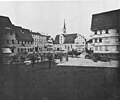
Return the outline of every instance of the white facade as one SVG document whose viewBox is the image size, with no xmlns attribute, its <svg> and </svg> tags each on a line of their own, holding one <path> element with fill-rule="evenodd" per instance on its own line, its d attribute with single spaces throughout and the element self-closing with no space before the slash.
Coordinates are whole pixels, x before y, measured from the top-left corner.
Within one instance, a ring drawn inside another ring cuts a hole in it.
<svg viewBox="0 0 120 100">
<path fill-rule="evenodd" d="M 80 35 L 78 34 L 77 38 L 75 40 L 75 48 L 73 48 L 79 51 L 84 51 L 86 46 L 86 42 L 85 38 L 84 38 Z"/>
<path fill-rule="evenodd" d="M 79 51 L 84 51 L 86 46 L 86 41 L 84 37 L 83 37 L 79 34 L 76 35 L 78 36 L 74 39 L 74 43 L 67 43 L 63 42 L 65 41 L 65 38 L 63 34 L 62 34 L 60 35 L 59 36 L 59 43 L 58 44 L 54 44 L 54 50 L 62 50 L 68 52 L 68 51 L 72 51 L 73 49 Z"/>
<path fill-rule="evenodd" d="M 94 43 L 92 43 L 94 47 L 93 46 L 94 52 L 95 53 L 119 53 L 120 49 L 120 44 L 119 46 L 120 39 L 119 34 L 116 29 L 110 29 L 106 30 L 100 30 L 102 31 L 99 30 L 95 32 L 93 32 L 93 37 L 92 35 L 93 42 Z"/>
<path fill-rule="evenodd" d="M 46 36 L 42 36 L 42 35 L 38 33 L 34 34 L 36 33 L 32 34 L 33 39 L 34 39 L 33 45 L 34 51 L 36 47 L 40 48 L 37 50 L 41 51 L 46 49 L 44 48 L 47 42 L 47 40 Z"/>
</svg>

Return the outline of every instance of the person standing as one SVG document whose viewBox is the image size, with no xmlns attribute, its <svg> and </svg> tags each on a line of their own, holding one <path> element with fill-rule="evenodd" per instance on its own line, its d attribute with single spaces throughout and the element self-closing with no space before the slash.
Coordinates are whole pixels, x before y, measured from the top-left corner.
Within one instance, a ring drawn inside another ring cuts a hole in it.
<svg viewBox="0 0 120 100">
<path fill-rule="evenodd" d="M 34 67 L 36 56 L 35 58 L 35 54 L 34 51 L 31 57 L 32 67 Z"/>
<path fill-rule="evenodd" d="M 49 52 L 48 56 L 49 68 L 50 70 L 51 68 L 52 58 L 52 54 L 50 53 Z"/>
<path fill-rule="evenodd" d="M 43 62 L 43 54 L 41 54 L 41 62 Z"/>
<path fill-rule="evenodd" d="M 62 62 L 62 53 L 60 53 L 60 62 Z"/>
<path fill-rule="evenodd" d="M 68 61 L 68 53 L 66 53 L 66 61 Z"/>
<path fill-rule="evenodd" d="M 43 53 L 43 61 L 45 65 L 45 53 Z"/>
</svg>

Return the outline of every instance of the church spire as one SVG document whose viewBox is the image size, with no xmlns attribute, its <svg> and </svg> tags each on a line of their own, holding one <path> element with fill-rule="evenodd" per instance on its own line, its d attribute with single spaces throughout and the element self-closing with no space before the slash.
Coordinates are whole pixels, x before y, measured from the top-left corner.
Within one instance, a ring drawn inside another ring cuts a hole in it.
<svg viewBox="0 0 120 100">
<path fill-rule="evenodd" d="M 66 29 L 65 18 L 64 21 L 63 33 L 66 34 Z"/>
</svg>

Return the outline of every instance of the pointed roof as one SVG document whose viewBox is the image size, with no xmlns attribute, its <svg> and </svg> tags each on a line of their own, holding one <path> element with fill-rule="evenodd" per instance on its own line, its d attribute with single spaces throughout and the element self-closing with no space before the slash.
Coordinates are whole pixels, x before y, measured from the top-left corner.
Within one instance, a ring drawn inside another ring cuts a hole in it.
<svg viewBox="0 0 120 100">
<path fill-rule="evenodd" d="M 64 21 L 63 33 L 66 33 L 66 29 L 65 18 Z"/>
<path fill-rule="evenodd" d="M 65 20 L 64 18 L 64 28 L 62 29 L 66 29 Z"/>
<path fill-rule="evenodd" d="M 12 24 L 9 18 L 10 17 L 0 16 L 0 26 L 5 27 L 12 27 Z"/>
<path fill-rule="evenodd" d="M 64 35 L 65 39 L 64 44 L 67 43 L 74 43 L 74 42 L 77 37 L 77 33 L 72 33 L 74 34 L 68 34 Z"/>
<path fill-rule="evenodd" d="M 55 44 L 59 44 L 59 36 L 61 35 L 56 35 L 55 39 L 53 43 Z"/>
<path fill-rule="evenodd" d="M 120 9 L 116 10 L 100 13 L 98 14 L 93 14 L 92 17 L 91 29 L 92 31 L 106 29 L 115 28 L 119 28 L 120 20 L 119 21 L 120 17 Z"/>
<path fill-rule="evenodd" d="M 33 42 L 33 39 L 31 33 L 29 29 L 25 29 L 21 27 L 17 26 L 15 26 L 15 32 L 16 38 L 19 42 L 20 41 Z"/>
<path fill-rule="evenodd" d="M 74 33 L 70 34 L 61 34 L 63 35 L 65 40 L 64 39 L 64 44 L 74 43 L 76 38 L 77 38 L 77 33 Z M 59 44 L 59 36 L 61 35 L 56 35 L 55 39 L 54 44 Z"/>
</svg>

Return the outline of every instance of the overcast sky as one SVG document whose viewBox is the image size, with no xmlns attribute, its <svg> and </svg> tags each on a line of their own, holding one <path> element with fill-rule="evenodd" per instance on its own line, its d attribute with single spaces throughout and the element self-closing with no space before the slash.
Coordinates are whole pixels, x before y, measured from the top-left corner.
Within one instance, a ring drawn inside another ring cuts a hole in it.
<svg viewBox="0 0 120 100">
<path fill-rule="evenodd" d="M 119 0 L 81 0 L 77 1 L 0 1 L 0 15 L 3 16 L 8 16 L 14 25 L 21 26 L 24 28 L 27 28 L 33 31 L 38 32 L 42 32 L 50 35 L 53 37 L 55 37 L 55 35 L 60 34 L 63 27 L 64 22 L 64 18 L 66 22 L 67 32 L 68 33 L 72 33 L 76 32 L 88 38 L 90 36 L 91 32 L 90 28 L 92 15 L 93 14 L 99 13 L 111 10 L 119 9 L 120 8 L 120 4 Z"/>
</svg>

